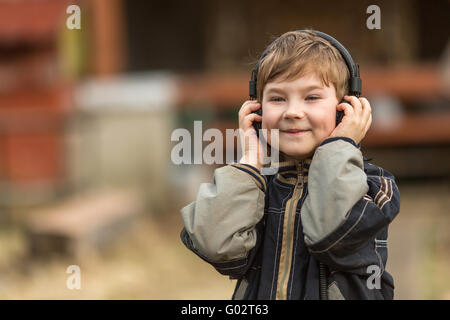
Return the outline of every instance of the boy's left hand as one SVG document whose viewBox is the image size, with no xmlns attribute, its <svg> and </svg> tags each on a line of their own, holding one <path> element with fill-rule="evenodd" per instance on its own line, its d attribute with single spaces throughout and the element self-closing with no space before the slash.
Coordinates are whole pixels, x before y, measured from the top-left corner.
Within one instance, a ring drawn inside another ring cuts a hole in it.
<svg viewBox="0 0 450 320">
<path fill-rule="evenodd" d="M 336 110 L 339 111 L 343 110 L 345 115 L 339 124 L 330 135 L 330 137 L 347 137 L 353 139 L 358 145 L 365 136 L 370 127 L 372 120 L 371 107 L 369 102 L 365 97 L 358 98 L 355 96 L 344 96 L 344 99 L 351 103 L 351 105 L 347 103 L 341 103 L 336 106 Z"/>
</svg>

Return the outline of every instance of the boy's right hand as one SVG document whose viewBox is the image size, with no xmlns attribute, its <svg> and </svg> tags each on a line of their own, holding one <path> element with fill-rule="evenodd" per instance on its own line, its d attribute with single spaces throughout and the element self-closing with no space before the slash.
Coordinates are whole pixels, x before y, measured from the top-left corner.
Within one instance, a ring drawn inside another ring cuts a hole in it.
<svg viewBox="0 0 450 320">
<path fill-rule="evenodd" d="M 248 100 L 243 103 L 239 112 L 239 135 L 241 144 L 242 152 L 242 157 L 239 162 L 242 163 L 252 165 L 260 170 L 261 168 L 259 157 L 259 151 L 263 149 L 260 141 L 253 126 L 253 121 L 262 121 L 262 116 L 259 115 L 253 112 L 261 108 L 261 104 L 255 100 Z"/>
</svg>

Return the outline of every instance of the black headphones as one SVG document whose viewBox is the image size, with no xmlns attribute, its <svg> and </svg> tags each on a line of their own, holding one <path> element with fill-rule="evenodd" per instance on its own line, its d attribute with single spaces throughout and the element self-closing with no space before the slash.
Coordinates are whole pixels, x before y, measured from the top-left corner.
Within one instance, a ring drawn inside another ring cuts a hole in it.
<svg viewBox="0 0 450 320">
<path fill-rule="evenodd" d="M 348 95 L 353 95 L 357 97 L 360 97 L 362 90 L 362 82 L 360 76 L 359 65 L 355 64 L 351 56 L 347 50 L 339 41 L 327 34 L 319 31 L 309 30 L 322 38 L 330 42 L 340 53 L 346 64 L 350 74 L 349 83 L 349 91 Z M 269 52 L 273 45 L 277 42 L 279 38 L 277 38 L 264 51 L 258 61 L 251 75 L 251 79 L 249 82 L 249 95 L 251 100 L 257 100 L 257 76 L 261 62 Z M 344 116 L 344 111 L 338 111 L 336 117 L 336 127 Z M 254 121 L 253 125 L 256 130 L 257 135 L 259 135 L 259 129 L 261 129 L 261 122 Z M 262 116 L 262 107 L 254 112 Z M 308 30 L 297 30 L 294 32 L 307 32 Z M 348 102 L 343 99 L 341 102 Z"/>
</svg>

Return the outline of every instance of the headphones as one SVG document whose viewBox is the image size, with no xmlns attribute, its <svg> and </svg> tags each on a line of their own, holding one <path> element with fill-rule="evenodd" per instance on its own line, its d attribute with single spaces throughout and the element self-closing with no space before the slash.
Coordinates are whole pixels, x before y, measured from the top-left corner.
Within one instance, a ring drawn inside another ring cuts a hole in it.
<svg viewBox="0 0 450 320">
<path fill-rule="evenodd" d="M 359 65 L 355 64 L 351 56 L 347 50 L 339 41 L 327 34 L 319 31 L 311 30 L 311 31 L 318 36 L 330 42 L 340 53 L 345 62 L 350 74 L 349 83 L 349 91 L 348 95 L 353 95 L 357 97 L 360 97 L 362 90 L 362 82 L 360 76 Z M 261 62 L 267 55 L 272 47 L 280 39 L 277 38 L 265 49 L 252 72 L 250 81 L 249 82 L 249 95 L 251 100 L 257 100 L 257 76 Z M 337 111 L 336 118 L 336 127 L 344 116 L 344 111 Z M 253 125 L 259 137 L 259 129 L 261 129 L 261 122 L 254 121 Z M 254 112 L 262 116 L 262 105 L 261 108 Z M 308 30 L 297 30 L 294 32 L 307 32 Z M 342 99 L 340 103 L 344 102 L 349 103 L 347 100 Z"/>
</svg>

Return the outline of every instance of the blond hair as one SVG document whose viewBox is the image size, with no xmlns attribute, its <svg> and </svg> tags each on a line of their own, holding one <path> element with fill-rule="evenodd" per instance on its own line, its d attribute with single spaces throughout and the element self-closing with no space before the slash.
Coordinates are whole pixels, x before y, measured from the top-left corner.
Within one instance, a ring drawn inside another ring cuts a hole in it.
<svg viewBox="0 0 450 320">
<path fill-rule="evenodd" d="M 282 35 L 276 40 L 268 51 L 267 55 L 260 61 L 257 77 L 257 94 L 259 101 L 262 101 L 264 88 L 267 83 L 276 79 L 281 81 L 294 79 L 305 75 L 312 72 L 320 79 L 325 86 L 334 85 L 337 99 L 341 100 L 348 91 L 348 87 L 349 71 L 343 58 L 338 50 L 327 40 L 317 35 L 312 30 L 308 30 L 304 32 L 293 31 L 287 32 Z"/>
</svg>

